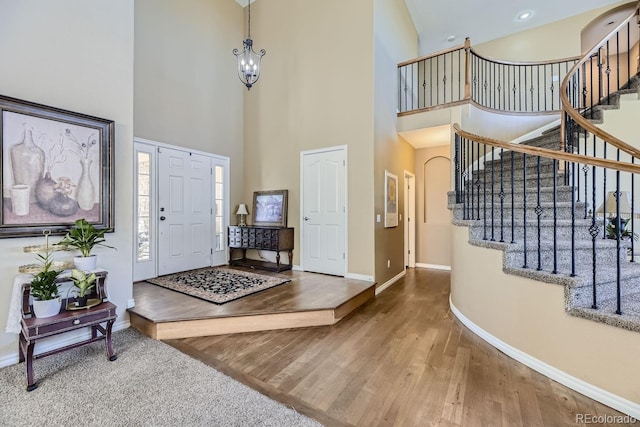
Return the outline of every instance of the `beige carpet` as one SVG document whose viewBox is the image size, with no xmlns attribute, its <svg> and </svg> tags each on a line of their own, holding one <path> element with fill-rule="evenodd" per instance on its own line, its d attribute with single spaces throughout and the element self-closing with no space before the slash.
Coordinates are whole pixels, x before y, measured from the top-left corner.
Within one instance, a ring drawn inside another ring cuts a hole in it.
<svg viewBox="0 0 640 427">
<path fill-rule="evenodd" d="M 24 363 L 0 369 L 0 425 L 5 426 L 270 426 L 319 426 L 320 424 L 272 400 L 165 344 L 146 337 L 132 329 L 114 332 L 114 343 L 118 358 L 114 363 L 107 360 L 103 341 L 35 361 L 34 366 L 38 389 L 27 393 Z"/>
</svg>

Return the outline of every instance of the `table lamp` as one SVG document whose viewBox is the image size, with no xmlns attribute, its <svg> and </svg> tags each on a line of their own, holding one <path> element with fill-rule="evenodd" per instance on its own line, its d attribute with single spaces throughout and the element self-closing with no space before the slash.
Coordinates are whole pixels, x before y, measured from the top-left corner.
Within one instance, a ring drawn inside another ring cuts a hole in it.
<svg viewBox="0 0 640 427">
<path fill-rule="evenodd" d="M 239 204 L 238 208 L 235 215 L 239 215 L 239 224 L 237 224 L 241 227 L 246 227 L 245 216 L 249 214 L 246 204 Z"/>
</svg>

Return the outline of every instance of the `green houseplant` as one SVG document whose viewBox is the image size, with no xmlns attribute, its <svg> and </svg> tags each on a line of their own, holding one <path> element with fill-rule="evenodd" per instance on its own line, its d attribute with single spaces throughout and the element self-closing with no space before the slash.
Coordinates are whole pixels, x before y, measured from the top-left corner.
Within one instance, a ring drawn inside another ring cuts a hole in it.
<svg viewBox="0 0 640 427">
<path fill-rule="evenodd" d="M 30 284 L 31 290 L 31 294 L 34 298 L 33 305 L 34 314 L 39 318 L 48 317 L 58 314 L 60 310 L 61 304 L 59 293 L 59 285 L 57 281 L 60 272 L 52 268 L 53 262 L 51 252 L 48 248 L 45 254 L 38 254 L 37 256 L 43 267 L 41 271 L 35 274 L 33 279 Z"/>
<path fill-rule="evenodd" d="M 83 271 L 74 268 L 71 272 L 71 276 L 70 278 L 73 283 L 75 288 L 78 306 L 83 306 L 87 305 L 87 297 L 90 291 L 95 287 L 95 283 L 97 278 L 95 272 L 88 275 Z"/>
<path fill-rule="evenodd" d="M 95 246 L 100 246 L 115 249 L 111 246 L 105 244 L 106 239 L 104 237 L 105 233 L 112 229 L 98 229 L 82 218 L 75 221 L 75 225 L 71 228 L 63 239 L 58 244 L 64 245 L 78 249 L 81 253 L 81 257 L 75 257 L 74 261 L 76 268 L 83 270 L 91 270 L 95 269 L 97 260 L 96 256 L 91 254 L 92 251 Z"/>
</svg>

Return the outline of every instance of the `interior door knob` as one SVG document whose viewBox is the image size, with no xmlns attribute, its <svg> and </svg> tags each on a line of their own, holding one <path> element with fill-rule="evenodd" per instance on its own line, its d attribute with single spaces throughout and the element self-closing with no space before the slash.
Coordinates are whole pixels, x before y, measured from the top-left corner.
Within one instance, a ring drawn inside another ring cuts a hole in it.
<svg viewBox="0 0 640 427">
<path fill-rule="evenodd" d="M 304 219 L 305 221 L 309 221 L 310 219 L 310 218 L 305 216 Z"/>
<path fill-rule="evenodd" d="M 161 216 L 160 219 L 162 221 L 163 221 L 167 218 L 165 216 Z"/>
</svg>

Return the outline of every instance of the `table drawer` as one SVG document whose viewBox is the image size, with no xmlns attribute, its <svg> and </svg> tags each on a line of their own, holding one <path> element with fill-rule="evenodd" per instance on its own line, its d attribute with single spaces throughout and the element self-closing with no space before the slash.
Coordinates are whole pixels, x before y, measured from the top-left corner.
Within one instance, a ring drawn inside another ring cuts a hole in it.
<svg viewBox="0 0 640 427">
<path fill-rule="evenodd" d="M 103 322 L 115 317 L 115 310 L 103 310 L 92 313 L 66 317 L 58 321 L 41 325 L 33 325 L 27 328 L 28 336 L 29 338 L 47 336 L 81 327 Z"/>
</svg>

